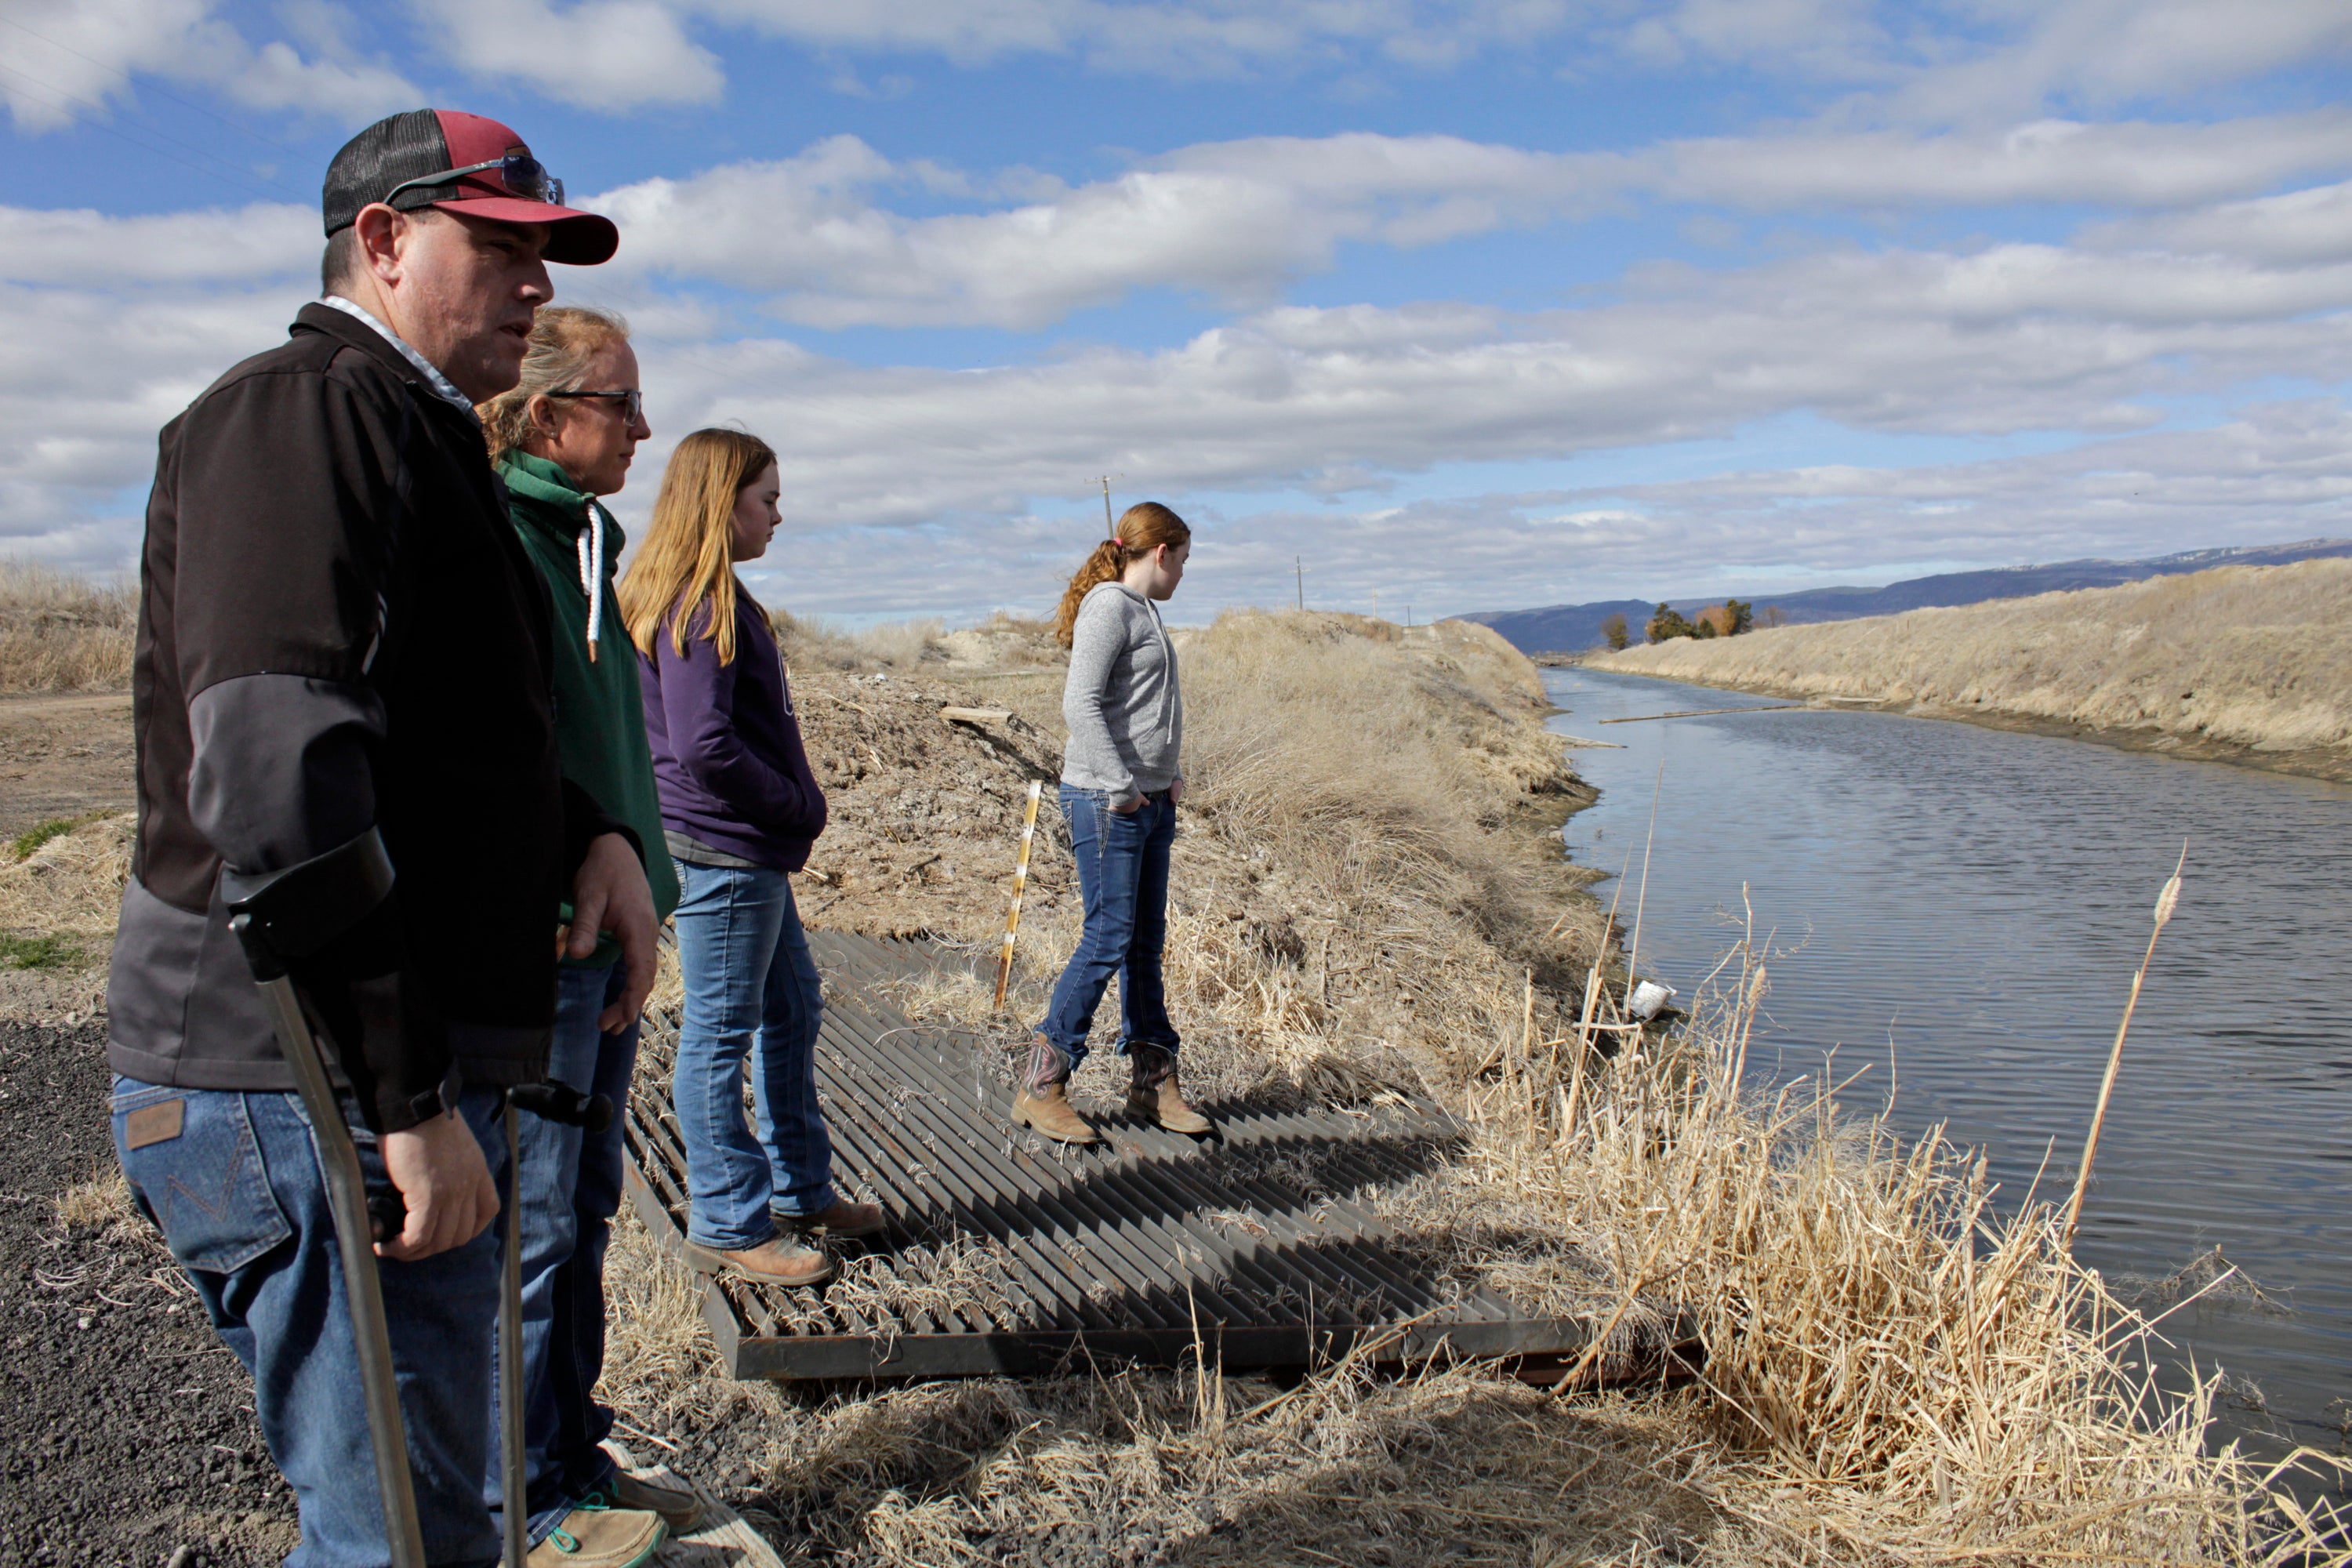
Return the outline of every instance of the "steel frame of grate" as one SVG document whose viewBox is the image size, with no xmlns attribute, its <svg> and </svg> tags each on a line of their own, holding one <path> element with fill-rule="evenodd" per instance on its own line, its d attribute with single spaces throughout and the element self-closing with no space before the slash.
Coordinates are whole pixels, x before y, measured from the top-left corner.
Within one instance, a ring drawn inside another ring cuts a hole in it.
<svg viewBox="0 0 2352 1568">
<path fill-rule="evenodd" d="M 1488 1290 L 1447 1286 L 1433 1260 L 1415 1258 L 1355 1194 L 1438 1169 L 1462 1146 L 1460 1129 L 1425 1108 L 1400 1104 L 1364 1111 L 1277 1112 L 1243 1105 L 1206 1106 L 1222 1136 L 1205 1144 L 1117 1114 L 1093 1117 L 1108 1142 L 1095 1150 L 1063 1150 L 1008 1123 L 1009 1092 L 986 1068 L 996 1048 L 961 1030 L 913 1024 L 877 993 L 955 961 L 934 944 L 815 931 L 808 933 L 827 988 L 817 1072 L 841 1177 L 869 1188 L 894 1217 L 889 1235 L 841 1251 L 915 1287 L 924 1282 L 918 1246 L 979 1247 L 1009 1289 L 914 1303 L 893 1323 L 867 1315 L 845 1292 L 790 1291 L 723 1276 L 703 1280 L 704 1315 L 731 1376 L 784 1381 L 1050 1373 L 1086 1364 L 1181 1365 L 1199 1357 L 1231 1370 L 1312 1365 L 1365 1347 L 1381 1361 L 1570 1356 L 1589 1343 L 1588 1320 L 1529 1317 Z M 659 1246 L 684 1260 L 685 1164 L 667 1093 L 641 1087 L 627 1112 L 628 1194 Z"/>
</svg>

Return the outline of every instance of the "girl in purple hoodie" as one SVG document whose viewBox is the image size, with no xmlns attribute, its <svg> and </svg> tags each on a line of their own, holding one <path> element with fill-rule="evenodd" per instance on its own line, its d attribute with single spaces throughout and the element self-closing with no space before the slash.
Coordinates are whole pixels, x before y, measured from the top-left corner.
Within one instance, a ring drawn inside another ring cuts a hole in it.
<svg viewBox="0 0 2352 1568">
<path fill-rule="evenodd" d="M 762 556 L 780 521 L 778 461 L 768 445 L 743 432 L 704 428 L 683 438 L 669 461 L 644 543 L 617 595 L 639 658 L 646 720 L 667 841 L 683 888 L 675 920 L 686 994 L 672 1090 L 688 1166 L 690 1253 L 701 1267 L 791 1285 L 817 1285 L 832 1276 L 831 1262 L 800 1237 L 871 1236 L 885 1224 L 878 1205 L 845 1201 L 832 1184 L 830 1142 L 817 1099 L 814 1054 L 822 1016 L 820 984 L 789 885 L 825 824 L 826 804 L 806 760 L 780 653 L 764 612 L 733 572 L 735 563 Z M 746 1058 L 751 1058 L 756 1131 L 745 1126 L 740 1093 Z"/>
</svg>

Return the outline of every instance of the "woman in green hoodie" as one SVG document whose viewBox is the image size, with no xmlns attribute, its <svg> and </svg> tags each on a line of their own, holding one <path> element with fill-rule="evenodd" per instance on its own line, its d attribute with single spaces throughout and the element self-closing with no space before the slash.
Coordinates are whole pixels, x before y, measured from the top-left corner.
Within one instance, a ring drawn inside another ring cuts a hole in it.
<svg viewBox="0 0 2352 1568">
<path fill-rule="evenodd" d="M 667 920 L 679 900 L 675 868 L 667 854 L 644 721 L 637 664 L 611 586 L 624 531 L 595 498 L 621 489 L 637 442 L 647 437 L 635 357 L 618 317 L 582 308 L 551 307 L 538 310 L 519 385 L 478 409 L 518 535 L 544 578 L 553 605 L 557 737 L 562 773 L 636 832 L 658 918 Z M 593 1399 L 604 1352 L 603 1265 L 611 1218 L 622 1196 L 623 1136 L 618 1114 L 602 1134 L 524 1115 L 517 1193 L 522 1236 L 524 1382 L 531 1536 L 576 1568 L 591 1561 L 567 1543 L 600 1533 L 592 1516 L 616 1509 L 660 1513 L 672 1530 L 690 1529 L 697 1505 L 691 1494 L 618 1472 L 599 1446 L 612 1428 L 613 1412 Z M 549 1075 L 584 1094 L 606 1094 L 618 1112 L 626 1103 L 640 1025 L 616 1004 L 627 986 L 614 947 L 562 966 Z M 495 1510 L 502 1491 L 495 1467 L 484 1488 Z"/>
</svg>

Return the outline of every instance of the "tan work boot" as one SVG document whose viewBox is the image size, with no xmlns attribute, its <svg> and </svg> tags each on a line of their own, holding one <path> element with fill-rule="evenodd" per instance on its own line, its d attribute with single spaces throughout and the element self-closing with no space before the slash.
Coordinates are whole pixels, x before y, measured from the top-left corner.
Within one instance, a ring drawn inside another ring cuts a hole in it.
<svg viewBox="0 0 2352 1568">
<path fill-rule="evenodd" d="M 1066 1087 L 1073 1069 L 1072 1059 L 1042 1033 L 1034 1034 L 1024 1089 L 1014 1099 L 1011 1119 L 1018 1125 L 1027 1126 L 1046 1138 L 1069 1145 L 1083 1146 L 1101 1142 L 1100 1134 L 1068 1104 Z"/>
<path fill-rule="evenodd" d="M 1025 1089 L 1017 1095 L 1012 1110 L 1013 1120 L 1055 1142 L 1076 1146 L 1089 1145 L 1102 1141 L 1100 1133 L 1071 1107 L 1067 1100 L 1066 1081 L 1043 1086 L 1034 1093 Z"/>
<path fill-rule="evenodd" d="M 777 1223 L 803 1233 L 820 1231 L 837 1238 L 858 1238 L 877 1235 L 884 1229 L 887 1219 L 880 1205 L 854 1202 L 843 1199 L 813 1215 L 788 1215 L 779 1211 L 771 1211 Z"/>
<path fill-rule="evenodd" d="M 612 1479 L 600 1491 L 600 1499 L 616 1509 L 656 1513 L 672 1534 L 683 1534 L 694 1529 L 701 1517 L 701 1500 L 688 1488 L 662 1483 L 616 1468 Z"/>
<path fill-rule="evenodd" d="M 751 1279 L 792 1288 L 819 1286 L 834 1278 L 834 1266 L 823 1252 L 778 1237 L 750 1249 L 720 1250 L 698 1247 L 689 1242 L 686 1248 L 689 1265 L 707 1273 L 725 1272 Z"/>
<path fill-rule="evenodd" d="M 1183 1100 L 1180 1087 L 1174 1053 L 1159 1047 L 1137 1044 L 1129 1050 L 1133 1073 L 1128 1101 L 1129 1113 L 1172 1131 L 1196 1137 L 1213 1131 L 1213 1124 Z"/>
<path fill-rule="evenodd" d="M 575 1506 L 554 1530 L 527 1554 L 528 1568 L 636 1568 L 649 1562 L 667 1538 L 667 1529 L 661 1516 L 651 1511 L 609 1508 L 591 1500 Z"/>
</svg>

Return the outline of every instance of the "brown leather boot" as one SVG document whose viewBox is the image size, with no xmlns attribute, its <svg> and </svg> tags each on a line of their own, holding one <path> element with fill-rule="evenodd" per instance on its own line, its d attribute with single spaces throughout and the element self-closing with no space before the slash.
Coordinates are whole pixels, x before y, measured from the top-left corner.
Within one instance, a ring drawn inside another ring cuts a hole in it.
<svg viewBox="0 0 2352 1568">
<path fill-rule="evenodd" d="M 1034 1093 L 1024 1089 L 1016 1098 L 1012 1111 L 1013 1121 L 1049 1139 L 1073 1146 L 1089 1145 L 1102 1141 L 1099 1132 L 1068 1104 L 1066 1082 L 1046 1085 Z"/>
<path fill-rule="evenodd" d="M 1181 1091 L 1174 1053 L 1158 1046 L 1134 1045 L 1129 1050 L 1133 1075 L 1128 1101 L 1129 1113 L 1153 1122 L 1166 1130 L 1192 1136 L 1205 1135 L 1213 1131 L 1213 1124 L 1185 1101 Z"/>
<path fill-rule="evenodd" d="M 723 1250 L 703 1247 L 689 1241 L 685 1247 L 689 1267 L 707 1273 L 723 1273 L 789 1288 L 823 1285 L 834 1277 L 835 1268 L 824 1252 L 780 1237 L 744 1250 Z"/>
<path fill-rule="evenodd" d="M 1070 1060 L 1044 1034 L 1034 1035 L 1026 1083 L 1013 1103 L 1012 1119 L 1016 1124 L 1029 1127 L 1045 1137 L 1068 1145 L 1084 1146 L 1100 1142 L 1100 1134 L 1069 1105 L 1066 1088 L 1072 1070 Z"/>
</svg>

